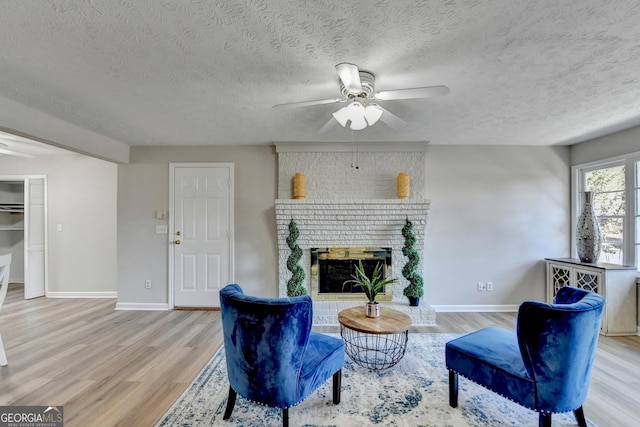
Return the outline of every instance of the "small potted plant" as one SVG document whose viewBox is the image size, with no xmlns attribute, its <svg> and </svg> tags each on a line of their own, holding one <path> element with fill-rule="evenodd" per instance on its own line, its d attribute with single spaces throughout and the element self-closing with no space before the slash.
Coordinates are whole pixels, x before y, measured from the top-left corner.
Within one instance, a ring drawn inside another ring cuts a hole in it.
<svg viewBox="0 0 640 427">
<path fill-rule="evenodd" d="M 349 283 L 353 283 L 363 289 L 368 301 L 366 305 L 366 317 L 378 317 L 380 314 L 378 303 L 375 299 L 378 294 L 384 287 L 397 281 L 397 278 L 384 278 L 382 273 L 382 264 L 378 263 L 374 269 L 372 276 L 369 278 L 366 273 L 361 260 L 359 260 L 359 265 L 355 270 L 355 274 L 352 275 L 353 279 L 345 282 L 343 286 Z"/>
</svg>

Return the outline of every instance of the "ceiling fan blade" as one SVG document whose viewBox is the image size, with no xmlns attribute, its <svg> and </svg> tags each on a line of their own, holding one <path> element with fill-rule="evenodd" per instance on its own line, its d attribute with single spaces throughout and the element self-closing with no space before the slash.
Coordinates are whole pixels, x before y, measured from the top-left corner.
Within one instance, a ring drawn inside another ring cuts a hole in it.
<svg viewBox="0 0 640 427">
<path fill-rule="evenodd" d="M 8 149 L 0 148 L 0 155 L 6 155 L 20 157 L 24 158 L 28 158 L 30 159 L 35 157 L 34 155 L 20 152 Z"/>
<path fill-rule="evenodd" d="M 391 127 L 395 129 L 400 128 L 406 125 L 406 122 L 401 119 L 383 107 L 376 105 L 383 110 L 383 114 L 381 116 L 379 120 Z"/>
<path fill-rule="evenodd" d="M 362 92 L 362 86 L 358 67 L 354 64 L 348 63 L 340 63 L 335 66 L 341 80 L 347 90 L 351 93 L 358 93 Z"/>
<path fill-rule="evenodd" d="M 440 85 L 442 86 L 434 86 L 414 88 L 402 89 L 386 91 L 382 91 L 374 94 L 374 99 L 379 100 L 399 100 L 404 99 L 427 98 L 435 96 L 442 96 L 447 95 L 451 90 L 446 86 Z"/>
<path fill-rule="evenodd" d="M 323 134 L 331 130 L 338 122 L 332 117 L 331 117 L 327 123 L 318 131 L 319 134 Z"/>
<path fill-rule="evenodd" d="M 345 102 L 347 100 L 340 98 L 335 98 L 333 99 L 316 100 L 310 101 L 306 101 L 289 103 L 277 104 L 272 106 L 272 108 L 293 108 L 309 106 L 318 105 L 328 104 L 332 104 L 341 102 Z"/>
</svg>

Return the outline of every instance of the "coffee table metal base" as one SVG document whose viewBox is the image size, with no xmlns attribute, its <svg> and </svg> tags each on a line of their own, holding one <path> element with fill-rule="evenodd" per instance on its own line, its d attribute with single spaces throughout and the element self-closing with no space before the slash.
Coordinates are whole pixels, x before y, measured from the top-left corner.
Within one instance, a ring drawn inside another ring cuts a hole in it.
<svg viewBox="0 0 640 427">
<path fill-rule="evenodd" d="M 359 332 L 341 325 L 341 335 L 345 344 L 345 352 L 354 362 L 363 367 L 374 370 L 383 370 L 391 367 L 395 365 L 401 360 L 405 353 L 408 340 L 408 330 L 400 332 L 387 334 L 375 334 Z"/>
</svg>

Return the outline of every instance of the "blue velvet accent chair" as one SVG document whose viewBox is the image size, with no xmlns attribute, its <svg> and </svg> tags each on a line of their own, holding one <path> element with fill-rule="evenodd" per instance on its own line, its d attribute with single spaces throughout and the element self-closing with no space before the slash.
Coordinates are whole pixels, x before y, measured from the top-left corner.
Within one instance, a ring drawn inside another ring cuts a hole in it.
<svg viewBox="0 0 640 427">
<path fill-rule="evenodd" d="M 539 413 L 539 427 L 551 427 L 551 414 L 573 411 L 580 427 L 587 426 L 582 406 L 586 398 L 599 334 L 604 302 L 604 298 L 596 293 L 572 287 L 563 287 L 558 291 L 554 304 L 531 301 L 523 302 L 519 307 L 516 333 L 497 327 L 488 327 L 447 342 L 445 351 L 446 365 L 449 371 L 449 398 L 451 407 L 458 407 L 458 374 L 523 406 Z"/>
<path fill-rule="evenodd" d="M 223 419 L 228 420 L 233 410 L 237 395 L 259 404 L 282 409 L 283 426 L 288 426 L 288 408 L 300 403 L 329 379 L 333 377 L 333 404 L 340 403 L 341 374 L 344 361 L 344 342 L 340 339 L 312 331 L 312 300 L 308 295 L 288 298 L 264 298 L 245 295 L 238 284 L 229 284 L 220 291 L 221 312 L 223 327 L 225 355 L 230 386 L 226 410 Z"/>
</svg>

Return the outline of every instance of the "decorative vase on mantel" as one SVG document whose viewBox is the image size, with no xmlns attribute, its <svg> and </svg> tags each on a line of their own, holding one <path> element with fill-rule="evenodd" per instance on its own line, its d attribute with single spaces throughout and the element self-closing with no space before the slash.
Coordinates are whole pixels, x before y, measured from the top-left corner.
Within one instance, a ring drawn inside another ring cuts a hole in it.
<svg viewBox="0 0 640 427">
<path fill-rule="evenodd" d="M 294 199 L 305 199 L 307 191 L 306 186 L 306 177 L 303 172 L 298 172 L 294 175 L 293 182 L 293 195 Z"/>
<path fill-rule="evenodd" d="M 410 196 L 410 175 L 406 172 L 400 172 L 397 176 L 397 197 L 400 199 L 408 199 Z"/>
<path fill-rule="evenodd" d="M 577 222 L 576 235 L 576 243 L 578 256 L 581 262 L 588 263 L 596 263 L 600 254 L 601 248 L 601 233 L 598 220 L 593 208 L 592 192 L 583 192 L 582 205 L 582 210 Z"/>
</svg>

